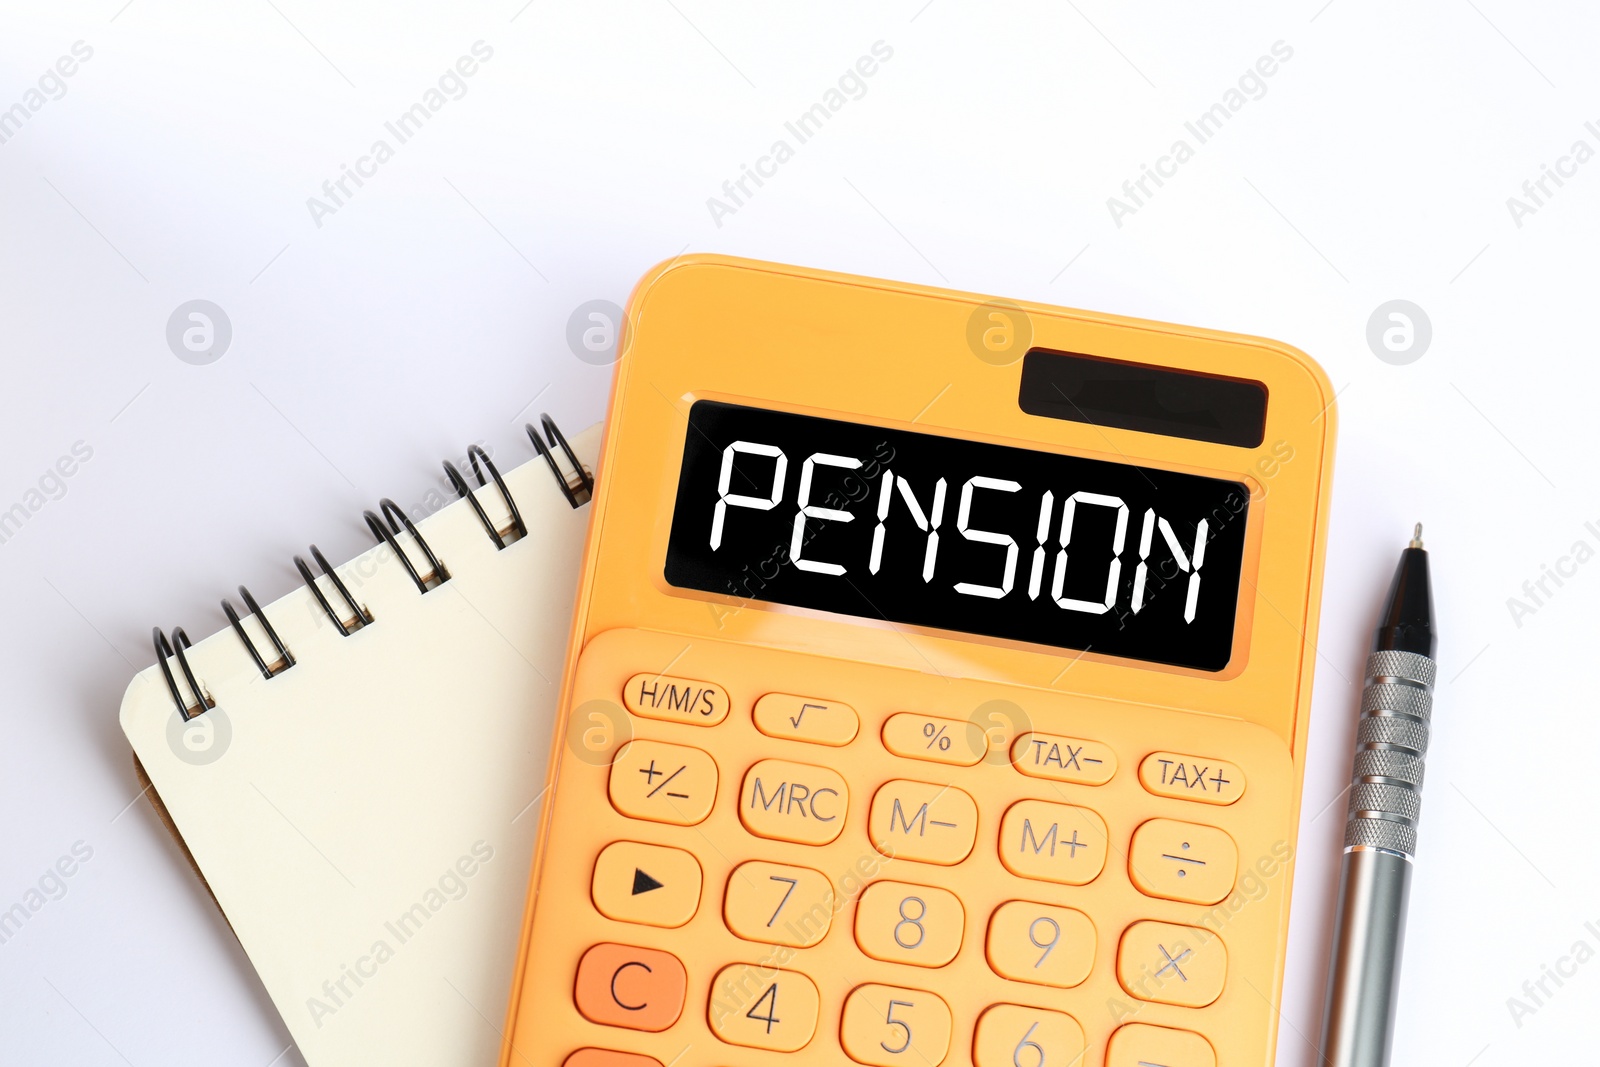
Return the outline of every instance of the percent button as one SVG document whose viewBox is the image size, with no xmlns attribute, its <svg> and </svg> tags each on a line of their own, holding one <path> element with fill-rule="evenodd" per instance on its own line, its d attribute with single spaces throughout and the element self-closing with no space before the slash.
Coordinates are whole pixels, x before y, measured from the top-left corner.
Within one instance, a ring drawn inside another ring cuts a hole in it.
<svg viewBox="0 0 1600 1067">
<path fill-rule="evenodd" d="M 976 724 L 955 720 L 908 713 L 892 715 L 882 729 L 882 740 L 887 750 L 899 756 L 964 767 L 977 765 L 985 755 L 988 737 Z"/>
</svg>

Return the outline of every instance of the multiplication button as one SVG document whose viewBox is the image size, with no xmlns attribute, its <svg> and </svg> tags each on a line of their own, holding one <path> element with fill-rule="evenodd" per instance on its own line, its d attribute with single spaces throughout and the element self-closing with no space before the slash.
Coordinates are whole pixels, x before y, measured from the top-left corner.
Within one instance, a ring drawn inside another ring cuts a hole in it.
<svg viewBox="0 0 1600 1067">
<path fill-rule="evenodd" d="M 636 740 L 624 744 L 612 762 L 608 784 L 608 794 L 615 809 L 628 817 L 678 825 L 692 825 L 703 821 L 711 810 L 717 790 L 717 767 L 711 756 L 700 749 L 652 741 Z"/>
</svg>

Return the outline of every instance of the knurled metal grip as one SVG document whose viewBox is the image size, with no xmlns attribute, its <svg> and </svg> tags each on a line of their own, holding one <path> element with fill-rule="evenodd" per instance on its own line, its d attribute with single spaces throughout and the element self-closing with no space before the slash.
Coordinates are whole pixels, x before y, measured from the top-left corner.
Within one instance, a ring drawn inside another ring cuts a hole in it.
<svg viewBox="0 0 1600 1067">
<path fill-rule="evenodd" d="M 1378 848 L 1414 856 L 1429 731 L 1435 664 L 1431 658 L 1408 652 L 1386 651 L 1371 653 L 1367 659 L 1344 846 Z"/>
</svg>

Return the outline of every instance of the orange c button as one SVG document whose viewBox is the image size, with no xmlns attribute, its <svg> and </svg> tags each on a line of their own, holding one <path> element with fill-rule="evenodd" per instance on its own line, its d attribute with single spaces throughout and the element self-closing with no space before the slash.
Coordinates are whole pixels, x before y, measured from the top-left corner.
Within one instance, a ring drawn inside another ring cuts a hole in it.
<svg viewBox="0 0 1600 1067">
<path fill-rule="evenodd" d="M 683 1008 L 687 983 L 684 966 L 678 958 L 667 952 L 612 943 L 603 943 L 591 947 L 581 959 L 577 972 L 574 993 L 576 1007 L 585 1018 L 597 1023 L 653 1032 L 665 1030 L 676 1022 Z"/>
</svg>

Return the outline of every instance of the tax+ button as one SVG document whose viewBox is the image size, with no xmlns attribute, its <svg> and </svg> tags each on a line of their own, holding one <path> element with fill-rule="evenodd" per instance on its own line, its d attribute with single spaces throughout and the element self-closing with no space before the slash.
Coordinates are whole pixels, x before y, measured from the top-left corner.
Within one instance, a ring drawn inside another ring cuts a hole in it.
<svg viewBox="0 0 1600 1067">
<path fill-rule="evenodd" d="M 1139 778 L 1145 789 L 1154 795 L 1191 800 L 1217 805 L 1230 805 L 1242 797 L 1245 787 L 1245 776 L 1238 766 L 1226 761 L 1163 751 L 1148 755 L 1140 765 Z"/>
</svg>

